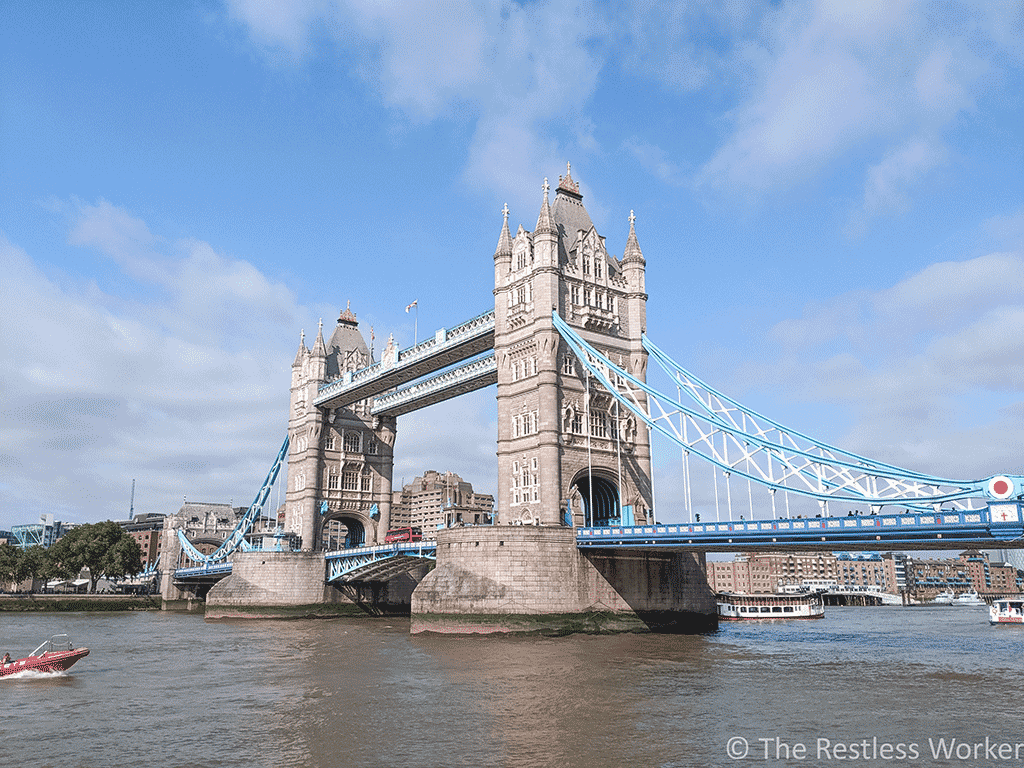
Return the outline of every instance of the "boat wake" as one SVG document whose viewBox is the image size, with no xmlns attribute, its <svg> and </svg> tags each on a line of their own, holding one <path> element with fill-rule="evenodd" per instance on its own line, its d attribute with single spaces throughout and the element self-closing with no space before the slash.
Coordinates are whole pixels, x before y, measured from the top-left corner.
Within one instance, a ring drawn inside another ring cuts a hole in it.
<svg viewBox="0 0 1024 768">
<path fill-rule="evenodd" d="M 0 678 L 2 682 L 17 680 L 50 680 L 69 677 L 71 673 L 67 670 L 53 671 L 43 671 L 31 669 L 27 669 L 18 672 L 10 673 Z"/>
</svg>

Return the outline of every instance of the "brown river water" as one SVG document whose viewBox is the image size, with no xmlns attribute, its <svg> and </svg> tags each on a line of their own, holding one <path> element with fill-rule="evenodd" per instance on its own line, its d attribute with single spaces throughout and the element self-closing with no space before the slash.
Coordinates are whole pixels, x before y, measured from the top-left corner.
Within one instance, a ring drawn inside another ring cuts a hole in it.
<svg viewBox="0 0 1024 768">
<path fill-rule="evenodd" d="M 985 608 L 938 607 L 828 608 L 825 620 L 727 624 L 714 634 L 694 636 L 634 635 L 543 637 L 469 637 L 409 636 L 409 620 L 376 618 L 303 621 L 207 622 L 200 617 L 162 613 L 0 615 L 0 651 L 23 657 L 49 635 L 64 632 L 92 652 L 64 675 L 0 678 L 0 767 L 410 766 L 684 766 L 1024 766 L 1024 627 L 989 626 Z"/>
</svg>

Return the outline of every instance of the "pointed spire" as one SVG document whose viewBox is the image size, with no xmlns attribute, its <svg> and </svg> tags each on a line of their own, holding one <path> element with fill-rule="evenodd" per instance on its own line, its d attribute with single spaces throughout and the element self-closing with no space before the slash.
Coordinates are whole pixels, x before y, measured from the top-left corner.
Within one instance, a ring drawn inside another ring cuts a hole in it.
<svg viewBox="0 0 1024 768">
<path fill-rule="evenodd" d="M 323 323 L 322 318 L 319 321 L 318 332 L 312 351 L 312 355 L 319 357 L 326 357 L 326 348 L 322 331 Z"/>
<path fill-rule="evenodd" d="M 630 261 L 637 261 L 645 263 L 635 232 L 635 213 L 631 210 L 629 218 L 630 226 L 629 234 L 623 257 L 623 262 Z"/>
<path fill-rule="evenodd" d="M 579 184 L 571 178 L 571 164 L 567 161 L 567 170 L 564 178 L 560 176 L 558 189 L 561 190 L 570 192 L 574 195 L 582 198 L 579 191 Z"/>
<path fill-rule="evenodd" d="M 293 368 L 295 366 L 301 365 L 303 359 L 309 352 L 305 345 L 305 335 L 303 329 L 300 333 L 300 344 L 293 364 Z"/>
<path fill-rule="evenodd" d="M 556 231 L 552 221 L 548 195 L 550 187 L 547 178 L 545 177 L 543 186 L 544 196 L 541 210 L 539 215 L 535 233 L 555 233 Z"/>
<path fill-rule="evenodd" d="M 512 251 L 512 240 L 509 229 L 508 223 L 509 213 L 509 209 L 506 202 L 502 210 L 504 221 L 495 254 L 495 256 L 503 255 L 511 255 Z"/>
</svg>

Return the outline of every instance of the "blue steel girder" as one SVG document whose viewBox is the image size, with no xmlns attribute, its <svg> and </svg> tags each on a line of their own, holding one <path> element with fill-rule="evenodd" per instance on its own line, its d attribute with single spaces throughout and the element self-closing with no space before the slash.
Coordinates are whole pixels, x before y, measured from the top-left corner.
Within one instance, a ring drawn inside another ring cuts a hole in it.
<svg viewBox="0 0 1024 768">
<path fill-rule="evenodd" d="M 411 570 L 427 562 L 436 560 L 436 543 L 429 541 L 423 542 L 405 542 L 354 548 L 330 552 L 325 554 L 327 573 L 326 582 L 384 581 Z"/>
<path fill-rule="evenodd" d="M 876 512 L 884 505 L 902 505 L 914 510 L 938 512 L 946 503 L 956 509 L 970 509 L 972 500 L 1003 500 L 1024 494 L 1024 478 L 1001 476 L 979 480 L 960 481 L 934 477 L 871 460 L 812 439 L 784 427 L 727 398 L 681 368 L 643 336 L 644 348 L 672 377 L 678 389 L 674 399 L 618 367 L 553 312 L 554 325 L 586 370 L 618 401 L 658 433 L 730 475 L 746 478 L 768 488 L 772 494 L 780 490 L 816 499 L 820 502 L 839 501 L 870 504 Z M 690 408 L 682 403 L 681 394 L 684 390 L 698 405 Z"/>
<path fill-rule="evenodd" d="M 450 329 L 439 329 L 432 337 L 410 348 L 398 351 L 396 359 L 382 361 L 355 372 L 346 372 L 338 379 L 322 386 L 313 402 L 318 407 L 343 407 L 370 398 L 477 356 L 493 348 L 495 317 L 493 309 Z"/>
<path fill-rule="evenodd" d="M 202 566 L 175 569 L 173 578 L 175 582 L 197 583 L 217 581 L 231 574 L 232 570 L 232 564 L 230 561 L 206 564 Z"/>
<path fill-rule="evenodd" d="M 245 538 L 252 530 L 254 523 L 259 517 L 275 483 L 281 467 L 286 459 L 290 439 L 286 436 L 282 445 L 264 481 L 253 502 L 225 540 L 213 553 L 206 555 L 200 552 L 188 539 L 183 530 L 177 529 L 177 535 L 182 548 L 193 561 L 206 564 L 216 562 L 222 562 L 240 546 L 244 549 L 250 548 Z"/>
<path fill-rule="evenodd" d="M 662 524 L 646 526 L 618 526 L 577 529 L 577 546 L 582 550 L 653 550 L 729 552 L 755 550 L 877 550 L 882 549 L 915 550 L 962 549 L 967 547 L 1024 548 L 1024 528 L 1021 504 L 1015 503 L 992 504 L 989 508 L 928 513 L 764 520 L 740 522 Z"/>
<path fill-rule="evenodd" d="M 448 370 L 439 375 L 387 393 L 375 398 L 371 410 L 371 415 L 384 415 L 399 416 L 497 383 L 497 363 L 493 350 L 465 365 Z"/>
</svg>

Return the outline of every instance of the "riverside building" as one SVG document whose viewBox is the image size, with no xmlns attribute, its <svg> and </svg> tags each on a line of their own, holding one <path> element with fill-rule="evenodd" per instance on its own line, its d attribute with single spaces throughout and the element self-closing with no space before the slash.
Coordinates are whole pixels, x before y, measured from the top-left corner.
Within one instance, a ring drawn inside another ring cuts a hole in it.
<svg viewBox="0 0 1024 768">
<path fill-rule="evenodd" d="M 412 527 L 420 528 L 425 539 L 435 539 L 437 528 L 464 525 L 489 525 L 495 523 L 494 496 L 487 494 L 476 493 L 472 485 L 454 473 L 429 470 L 393 494 L 391 510 L 391 528 Z"/>
<path fill-rule="evenodd" d="M 928 601 L 941 592 L 960 593 L 973 590 L 981 594 L 1012 594 L 1021 591 L 1021 577 L 1015 566 L 990 562 L 987 553 L 968 549 L 955 558 L 938 559 L 918 558 L 900 553 L 752 552 L 737 554 L 732 562 L 712 561 L 707 564 L 708 583 L 715 592 L 775 593 L 797 585 L 809 588 L 846 587 L 896 594 L 906 591 L 919 600 Z"/>
</svg>

